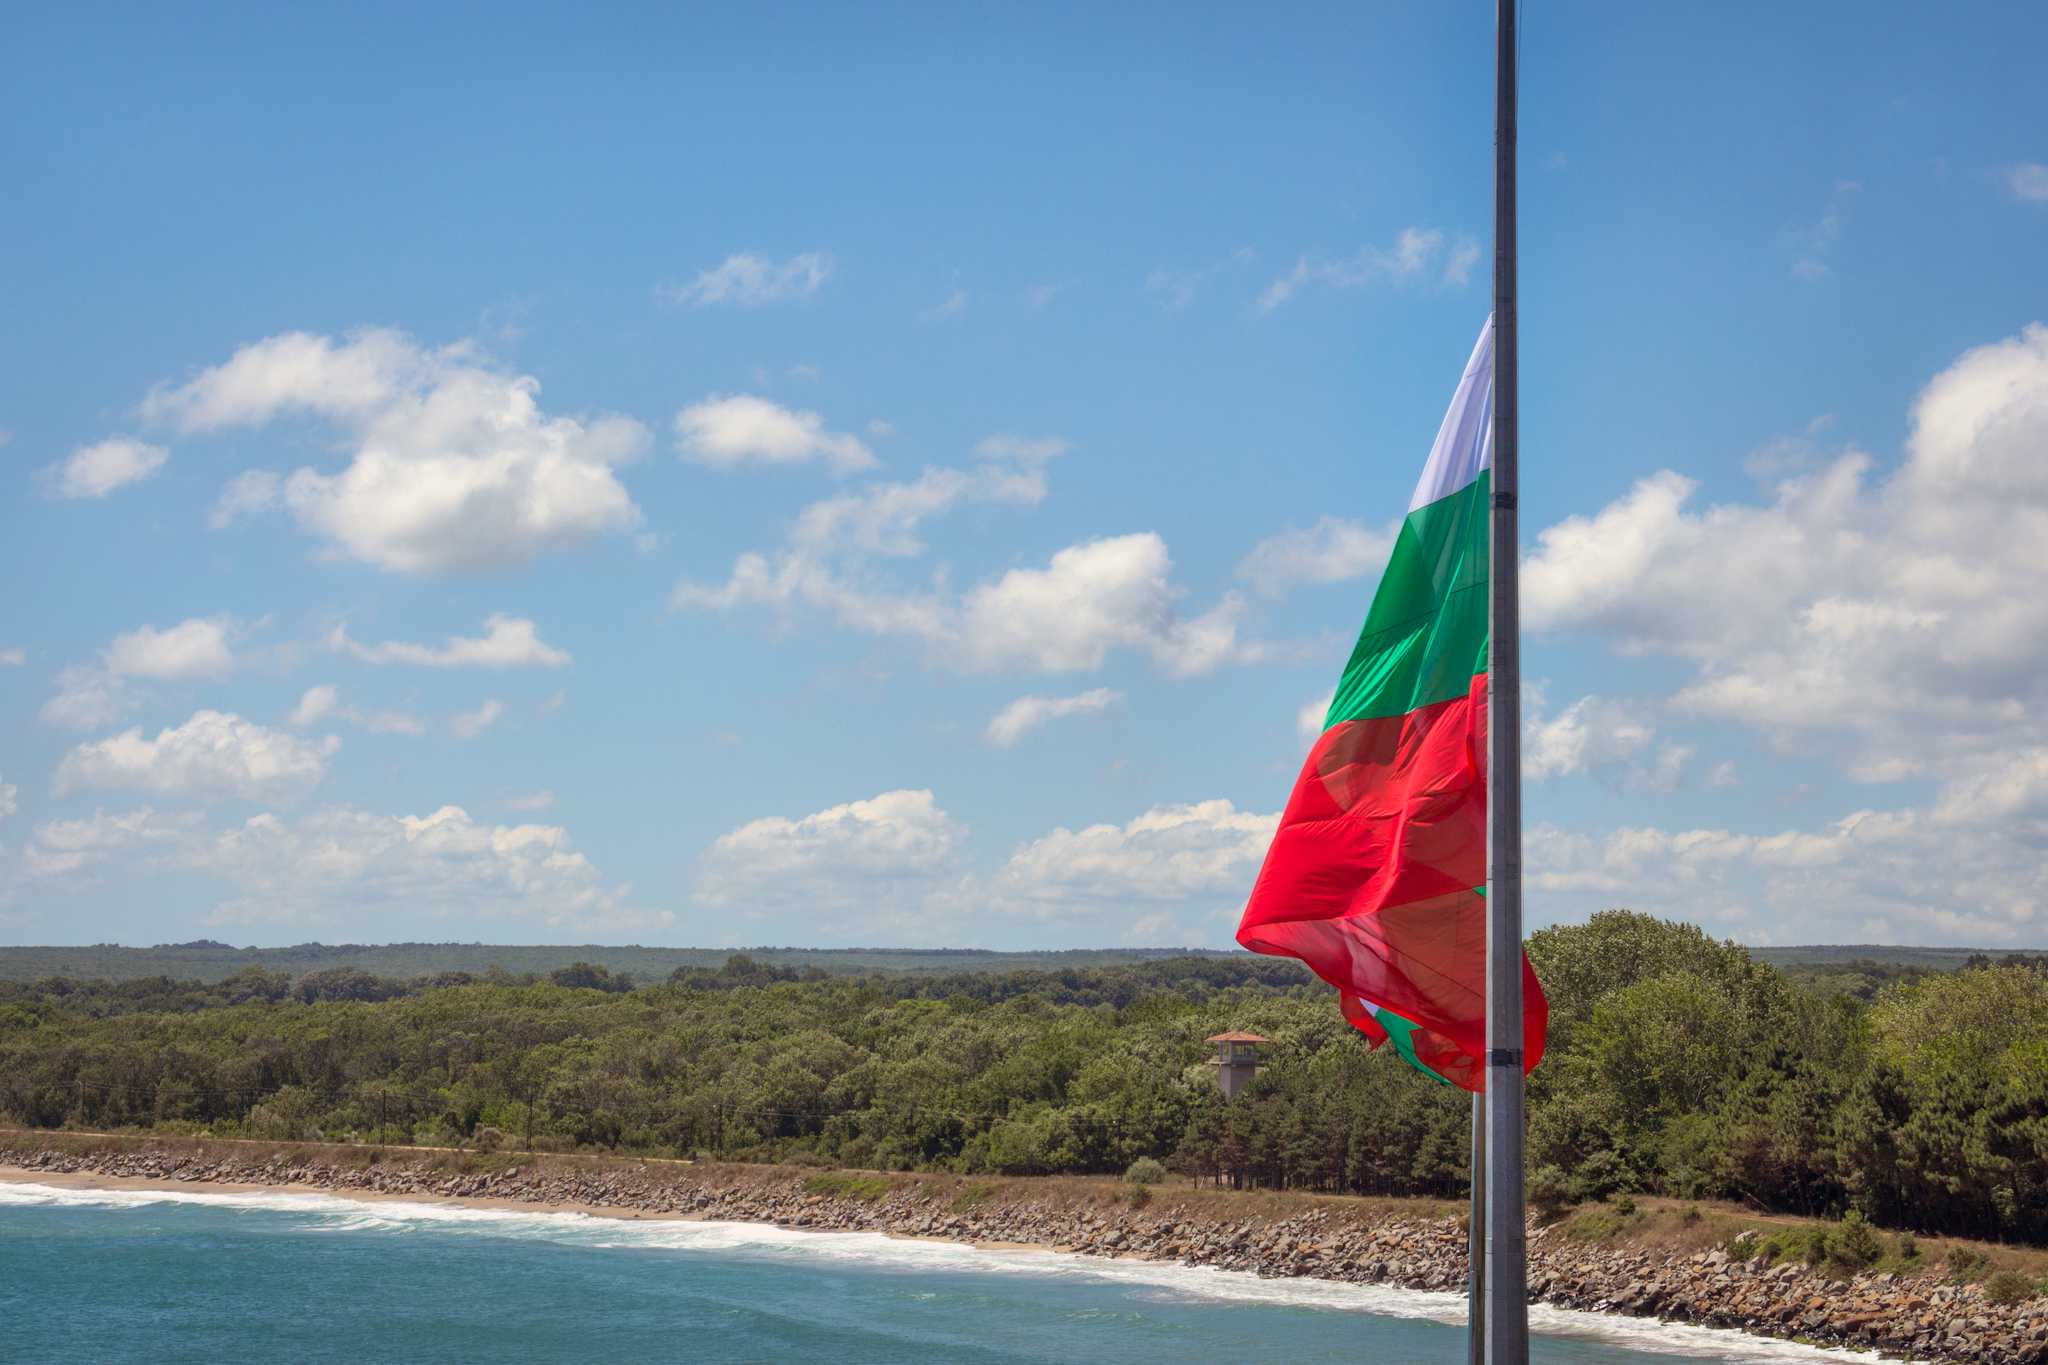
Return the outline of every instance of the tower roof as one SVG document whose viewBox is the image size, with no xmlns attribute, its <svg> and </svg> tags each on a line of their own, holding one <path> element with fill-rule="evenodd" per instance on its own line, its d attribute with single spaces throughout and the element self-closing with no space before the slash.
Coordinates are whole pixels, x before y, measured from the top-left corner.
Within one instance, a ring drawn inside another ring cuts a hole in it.
<svg viewBox="0 0 2048 1365">
<path fill-rule="evenodd" d="M 1268 1043 L 1269 1039 L 1245 1031 L 1231 1031 L 1209 1037 L 1205 1041 L 1212 1043 L 1231 1042 L 1260 1043 Z"/>
</svg>

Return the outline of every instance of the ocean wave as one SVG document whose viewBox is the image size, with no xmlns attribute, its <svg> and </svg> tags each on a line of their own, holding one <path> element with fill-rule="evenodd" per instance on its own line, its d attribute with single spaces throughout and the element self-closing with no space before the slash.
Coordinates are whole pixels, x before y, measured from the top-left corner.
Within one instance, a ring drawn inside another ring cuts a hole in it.
<svg viewBox="0 0 2048 1365">
<path fill-rule="evenodd" d="M 426 1230 L 578 1245 L 598 1249 L 791 1259 L 856 1264 L 882 1272 L 941 1272 L 1041 1276 L 1122 1285 L 1137 1295 L 1188 1300 L 1243 1302 L 1321 1312 L 1345 1312 L 1462 1326 L 1466 1317 L 1465 1295 L 1301 1278 L 1263 1278 L 1244 1272 L 1155 1261 L 1115 1260 L 1042 1250 L 984 1248 L 870 1232 L 805 1231 L 758 1223 L 598 1216 L 572 1211 L 510 1210 L 404 1200 L 369 1200 L 313 1193 L 75 1188 L 0 1182 L 0 1208 L 30 1206 L 129 1209 L 168 1203 L 293 1215 L 307 1232 L 399 1233 Z M 1870 1365 L 1870 1354 L 1815 1347 L 1723 1330 L 1537 1305 L 1529 1309 L 1532 1332 L 1705 1361 L 1841 1361 Z"/>
</svg>

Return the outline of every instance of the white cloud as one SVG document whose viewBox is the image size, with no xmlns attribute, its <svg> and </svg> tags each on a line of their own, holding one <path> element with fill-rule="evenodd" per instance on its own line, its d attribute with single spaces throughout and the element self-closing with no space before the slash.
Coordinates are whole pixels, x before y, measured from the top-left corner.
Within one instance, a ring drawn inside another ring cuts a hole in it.
<svg viewBox="0 0 2048 1365">
<path fill-rule="evenodd" d="M 423 922 L 524 920 L 568 933 L 615 935 L 667 929 L 674 916 L 631 906 L 631 886 L 608 885 L 560 826 L 480 824 L 459 807 L 445 805 L 427 816 L 385 815 L 337 805 L 290 819 L 268 811 L 218 829 L 207 829 L 199 812 L 164 814 L 148 808 L 38 826 L 23 855 L 30 876 L 62 877 L 122 859 L 139 859 L 143 869 L 196 871 L 226 883 L 230 891 L 208 918 L 217 924 L 269 922 L 342 925 L 351 937 L 392 939 L 419 932 Z"/>
<path fill-rule="evenodd" d="M 54 495 L 66 499 L 99 499 L 126 485 L 146 479 L 158 471 L 169 457 L 166 449 L 130 438 L 118 437 L 77 448 L 67 459 L 43 470 L 42 477 Z"/>
<path fill-rule="evenodd" d="M 951 875 L 953 859 L 967 832 L 937 805 L 930 790 L 896 790 L 796 818 L 772 817 L 753 820 L 720 837 L 698 862 L 695 897 L 701 904 L 759 915 L 788 910 L 839 916 L 889 916 L 918 908 L 940 880 Z M 839 926 L 820 925 L 827 933 Z"/>
<path fill-rule="evenodd" d="M 314 742 L 259 725 L 234 714 L 201 709 L 181 726 L 161 730 L 154 739 L 145 738 L 137 726 L 109 738 L 76 746 L 59 764 L 54 782 L 59 795 L 86 788 L 126 789 L 192 798 L 237 797 L 254 800 L 273 799 L 299 794 L 318 784 L 326 774 L 327 761 L 341 746 L 333 735 Z"/>
<path fill-rule="evenodd" d="M 550 809 L 555 803 L 554 792 L 543 789 L 534 792 L 505 798 L 502 804 L 508 809 L 524 812 L 540 812 Z"/>
<path fill-rule="evenodd" d="M 1445 261 L 1442 282 L 1454 286 L 1466 284 L 1477 257 L 1477 244 L 1462 236 L 1445 260 L 1445 233 L 1435 228 L 1407 227 L 1386 247 L 1366 245 L 1349 257 L 1336 258 L 1301 256 L 1289 272 L 1273 280 L 1258 297 L 1256 307 L 1260 313 L 1270 313 L 1313 284 L 1335 289 L 1352 289 L 1383 281 L 1399 285 L 1428 276 L 1440 261 Z"/>
<path fill-rule="evenodd" d="M 98 810 L 90 818 L 52 821 L 37 826 L 23 850 L 23 866 L 28 875 L 35 878 L 66 877 L 104 863 L 117 856 L 137 850 L 162 852 L 189 838 L 198 824 L 198 813 L 161 814 L 145 806 L 122 814 L 110 815 Z"/>
<path fill-rule="evenodd" d="M 570 654 L 541 642 L 534 621 L 497 612 L 486 619 L 483 637 L 451 637 L 443 646 L 432 646 L 396 641 L 370 646 L 354 641 L 340 624 L 331 630 L 327 641 L 329 648 L 373 665 L 401 664 L 435 668 L 473 667 L 499 669 L 531 667 L 559 668 L 571 664 Z"/>
<path fill-rule="evenodd" d="M 955 288 L 939 303 L 918 313 L 918 320 L 926 324 L 950 320 L 963 316 L 969 306 L 970 296 L 965 289 Z"/>
<path fill-rule="evenodd" d="M 1482 250 L 1477 241 L 1469 237 L 1461 237 L 1453 247 L 1446 261 L 1443 274 L 1443 283 L 1452 286 L 1463 286 L 1469 283 L 1473 269 L 1482 258 Z"/>
<path fill-rule="evenodd" d="M 56 677 L 56 693 L 40 710 L 44 722 L 72 729 L 90 729 L 112 724 L 138 707 L 144 696 L 129 684 L 132 678 L 169 682 L 213 681 L 226 677 L 237 666 L 232 644 L 244 631 L 229 617 L 191 618 L 163 630 L 147 625 L 115 637 L 96 662 L 66 666 Z"/>
<path fill-rule="evenodd" d="M 931 468 L 909 483 L 880 483 L 808 505 L 798 517 L 791 539 L 801 552 L 817 556 L 843 548 L 870 554 L 903 557 L 923 552 L 915 533 L 920 522 L 964 502 L 1002 502 L 1036 505 L 1045 495 L 1044 463 L 1067 450 L 1067 442 L 1055 437 L 1028 438 L 1001 434 L 978 444 L 979 463 L 971 469 Z"/>
<path fill-rule="evenodd" d="M 338 689 L 332 685 L 319 685 L 306 690 L 286 721 L 294 728 L 303 729 L 319 724 L 328 717 L 348 722 L 371 734 L 400 734 L 413 737 L 423 736 L 429 729 L 424 719 L 410 713 L 396 710 L 366 711 L 339 703 Z"/>
<path fill-rule="evenodd" d="M 14 814 L 18 808 L 17 800 L 19 788 L 0 779 L 0 820 L 4 820 Z"/>
<path fill-rule="evenodd" d="M 105 654 L 106 666 L 114 675 L 168 681 L 216 680 L 228 675 L 236 665 L 230 643 L 231 624 L 226 617 L 189 619 L 163 630 L 147 625 L 115 637 Z"/>
<path fill-rule="evenodd" d="M 1064 284 L 1043 283 L 1030 286 L 1025 292 L 1025 302 L 1028 310 L 1035 313 L 1045 311 L 1068 286 Z"/>
<path fill-rule="evenodd" d="M 495 699 L 487 699 L 476 711 L 456 714 L 450 721 L 451 732 L 457 739 L 470 740 L 479 736 L 497 722 L 506 711 L 503 703 Z"/>
<path fill-rule="evenodd" d="M 341 717 L 370 734 L 395 734 L 419 738 L 427 733 L 428 725 L 424 719 L 409 712 L 396 710 L 364 711 L 351 707 L 341 711 Z"/>
<path fill-rule="evenodd" d="M 0 667 L 21 667 L 25 662 L 26 658 L 25 651 L 20 648 L 14 648 L 0 649 Z"/>
<path fill-rule="evenodd" d="M 639 422 L 619 416 L 582 421 L 542 413 L 537 380 L 489 369 L 466 345 L 426 351 L 398 332 L 372 328 L 341 342 L 295 331 L 253 343 L 183 385 L 156 387 L 143 402 L 144 416 L 190 433 L 261 425 L 297 415 L 319 418 L 340 427 L 354 448 L 348 464 L 335 474 L 302 467 L 283 481 L 283 501 L 303 528 L 328 540 L 335 552 L 388 570 L 410 573 L 480 571 L 524 564 L 542 550 L 570 545 L 601 531 L 630 527 L 639 515 L 614 470 L 644 450 L 648 435 Z M 264 488 L 259 479 L 216 507 L 216 514 L 242 512 Z"/>
<path fill-rule="evenodd" d="M 224 529 L 239 520 L 271 509 L 280 503 L 283 482 L 279 475 L 269 470 L 251 469 L 237 475 L 226 484 L 209 514 L 208 524 L 214 530 Z"/>
<path fill-rule="evenodd" d="M 1307 529 L 1290 529 L 1261 541 L 1240 563 L 1236 573 L 1266 595 L 1276 596 L 1295 584 L 1325 584 L 1357 578 L 1384 566 L 1391 552 L 1399 527 L 1377 532 L 1341 518 L 1327 515 Z"/>
<path fill-rule="evenodd" d="M 2038 719 L 2048 705 L 2048 597 L 2014 588 L 2048 577 L 2048 432 L 2048 329 L 2035 324 L 2014 338 L 1968 352 L 1930 383 L 1914 404 L 1904 463 L 1874 483 L 1870 457 L 1850 449 L 1814 471 L 1779 483 L 1770 501 L 1690 508 L 1694 483 L 1669 470 L 1650 477 L 1596 514 L 1570 518 L 1543 531 L 1522 572 L 1525 620 L 1534 629 L 1604 635 L 1625 653 L 1669 655 L 1690 663 L 1695 676 L 1671 702 L 1682 713 L 1749 724 L 1783 743 L 1830 744 L 1851 775 L 1890 778 L 1915 770 L 1949 776 L 1986 754 L 2016 751 L 2043 742 Z"/>
<path fill-rule="evenodd" d="M 288 718 L 287 723 L 295 728 L 305 728 L 316 724 L 336 710 L 338 699 L 338 689 L 332 685 L 317 685 L 306 690 Z"/>
<path fill-rule="evenodd" d="M 1324 694 L 1305 703 L 1297 710 L 1295 720 L 1297 735 L 1305 747 L 1312 746 L 1325 730 L 1325 722 L 1330 708 L 1334 701 L 1334 688 Z"/>
<path fill-rule="evenodd" d="M 1191 306 L 1199 292 L 1211 279 L 1234 268 L 1250 266 L 1258 257 L 1250 247 L 1243 247 L 1222 258 L 1202 266 L 1190 268 L 1154 268 L 1144 281 L 1147 292 L 1161 296 L 1172 311 L 1183 311 Z"/>
<path fill-rule="evenodd" d="M 976 669 L 1023 668 L 1047 673 L 1098 669 L 1110 649 L 1121 646 L 1144 649 L 1168 672 L 1181 677 L 1207 672 L 1224 663 L 1255 658 L 1258 650 L 1236 639 L 1243 604 L 1233 595 L 1198 617 L 1182 620 L 1176 612 L 1167 546 L 1157 534 L 1139 533 L 1076 545 L 1055 553 L 1045 569 L 1015 569 L 968 592 L 961 603 L 959 634 L 963 665 Z"/>
<path fill-rule="evenodd" d="M 1096 688 L 1073 696 L 1053 697 L 1031 694 L 1020 697 L 1003 707 L 988 723 L 985 736 L 992 745 L 1004 748 L 1012 747 L 1032 730 L 1052 720 L 1075 715 L 1098 714 L 1122 699 L 1122 693 L 1105 688 Z"/>
<path fill-rule="evenodd" d="M 1096 541 L 1059 551 L 1045 568 L 1015 569 L 954 599 L 940 582 L 930 591 L 905 591 L 874 585 L 862 562 L 865 556 L 909 557 L 924 549 L 916 534 L 923 520 L 966 502 L 1037 503 L 1045 494 L 1044 464 L 1067 448 L 1060 438 L 1001 434 L 977 444 L 978 463 L 970 469 L 930 469 L 913 482 L 879 484 L 810 505 L 798 516 L 789 547 L 774 558 L 752 551 L 738 557 L 726 582 L 714 586 L 684 580 L 672 591 L 671 608 L 728 611 L 752 607 L 786 614 L 802 607 L 824 611 L 849 628 L 870 634 L 913 638 L 931 645 L 934 659 L 972 672 L 1016 668 L 1055 673 L 1099 667 L 1109 650 L 1120 646 L 1146 650 L 1166 671 L 1184 676 L 1263 656 L 1263 647 L 1238 639 L 1243 604 L 1233 593 L 1192 619 L 1181 617 L 1165 543 L 1149 533 Z"/>
<path fill-rule="evenodd" d="M 609 887 L 560 826 L 480 824 L 459 807 L 445 806 L 424 817 L 382 815 L 345 807 L 322 809 L 292 822 L 264 812 L 191 848 L 185 861 L 230 882 L 237 894 L 216 909 L 214 922 L 384 922 L 388 933 L 410 932 L 422 919 L 519 920 L 576 930 L 614 933 L 665 927 L 673 916 L 629 909 L 630 887 Z"/>
<path fill-rule="evenodd" d="M 714 396 L 677 412 L 674 422 L 680 452 L 689 459 L 715 467 L 730 468 L 746 463 L 787 464 L 819 459 L 843 472 L 872 466 L 873 454 L 857 437 L 826 431 L 822 417 L 814 412 L 785 409 L 764 398 L 748 395 Z"/>
<path fill-rule="evenodd" d="M 1056 553 L 1045 568 L 1017 569 L 972 589 L 956 603 L 938 594 L 907 594 L 857 587 L 817 558 L 788 553 L 775 563 L 756 553 L 740 555 L 726 584 L 713 587 L 683 582 L 671 596 L 672 608 L 728 611 L 750 606 L 786 612 L 800 605 L 826 611 L 843 625 L 868 634 L 905 636 L 926 641 L 939 662 L 968 671 L 1022 670 L 1053 673 L 1098 669 L 1114 647 L 1144 649 L 1169 674 L 1191 677 L 1230 662 L 1250 662 L 1262 657 L 1264 647 L 1238 639 L 1243 603 L 1233 594 L 1196 618 L 1179 617 L 1165 543 L 1155 534 L 1142 533 L 1073 546 Z"/>
<path fill-rule="evenodd" d="M 1553 716 L 1544 715 L 1539 695 L 1526 698 L 1523 749 L 1523 772 L 1532 781 L 1587 772 L 1628 762 L 1651 743 L 1656 731 L 1634 706 L 1595 696 L 1582 697 Z"/>
<path fill-rule="evenodd" d="M 1722 829 L 1625 828 L 1598 835 L 1538 824 L 1527 832 L 1528 888 L 1539 922 L 1579 916 L 1597 908 L 1619 905 L 1690 920 L 1753 944 L 1829 942 L 1943 943 L 2037 946 L 2048 929 L 2048 869 L 2038 857 L 2048 812 L 2038 752 L 2015 759 L 2016 772 L 1987 771 L 1982 788 L 1959 783 L 1943 792 L 1932 809 L 1859 810 L 1816 830 L 1788 829 L 1761 836 Z"/>
<path fill-rule="evenodd" d="M 1824 278 L 1830 271 L 1828 259 L 1841 236 L 1862 185 L 1856 181 L 1840 180 L 1835 183 L 1820 219 L 1795 233 L 1793 237 L 1803 252 L 1791 266 L 1793 277 L 1809 282 Z"/>
<path fill-rule="evenodd" d="M 780 263 L 745 251 L 730 256 L 717 267 L 703 271 L 687 286 L 664 286 L 657 292 L 669 302 L 698 307 L 720 304 L 749 308 L 807 300 L 816 294 L 833 271 L 831 255 L 817 251 L 798 254 Z"/>
<path fill-rule="evenodd" d="M 1122 826 L 1101 823 L 1076 831 L 1061 827 L 1018 848 L 990 883 L 989 905 L 1002 912 L 1040 919 L 1127 914 L 1130 902 L 1208 902 L 1215 906 L 1242 906 L 1279 822 L 1279 815 L 1238 811 L 1228 800 L 1210 800 L 1192 804 L 1156 806 Z"/>
<path fill-rule="evenodd" d="M 47 723 L 69 729 L 95 729 L 111 724 L 128 714 L 140 703 L 140 697 L 120 678 L 101 665 L 67 665 L 56 677 L 56 692 L 40 711 L 41 719 Z"/>
<path fill-rule="evenodd" d="M 2003 177 L 2007 189 L 2015 198 L 2034 203 L 2048 203 L 2048 165 L 2037 163 L 2022 162 L 2013 164 L 2004 170 Z"/>
</svg>

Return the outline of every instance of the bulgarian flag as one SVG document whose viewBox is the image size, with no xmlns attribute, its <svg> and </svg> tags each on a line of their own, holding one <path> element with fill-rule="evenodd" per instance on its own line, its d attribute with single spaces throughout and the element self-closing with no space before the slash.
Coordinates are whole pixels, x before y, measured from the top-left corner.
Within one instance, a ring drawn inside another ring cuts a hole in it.
<svg viewBox="0 0 2048 1365">
<path fill-rule="evenodd" d="M 1490 486 L 1492 443 L 1492 319 L 1487 320 L 1436 439 L 1355 649 L 1340 679 L 1320 737 L 1307 757 L 1243 915 L 1236 939 L 1251 951 L 1297 957 L 1338 990 L 1346 1016 L 1378 1046 L 1389 1041 L 1417 1067 L 1469 1091 L 1484 1084 Z M 1524 957 L 1524 1053 L 1528 1069 L 1540 1060 L 1547 1023 L 1547 999 Z"/>
</svg>

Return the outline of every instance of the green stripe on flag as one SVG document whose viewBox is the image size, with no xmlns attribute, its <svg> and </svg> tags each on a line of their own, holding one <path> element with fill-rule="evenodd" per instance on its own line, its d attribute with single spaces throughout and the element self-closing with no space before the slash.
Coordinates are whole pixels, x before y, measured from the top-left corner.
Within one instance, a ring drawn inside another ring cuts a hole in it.
<svg viewBox="0 0 2048 1365">
<path fill-rule="evenodd" d="M 1490 471 L 1482 471 L 1473 483 L 1409 514 L 1403 525 L 1359 639 L 1335 693 L 1323 728 L 1345 721 L 1398 716 L 1467 694 L 1473 677 L 1487 670 L 1489 617 Z"/>
<path fill-rule="evenodd" d="M 1450 1087 L 1453 1083 L 1421 1061 L 1416 1053 L 1412 1036 L 1418 1026 L 1410 1021 L 1369 1001 L 1360 1000 L 1372 1014 L 1375 1020 L 1388 1034 L 1389 1041 L 1397 1054 L 1412 1067 L 1442 1084 Z"/>
</svg>

